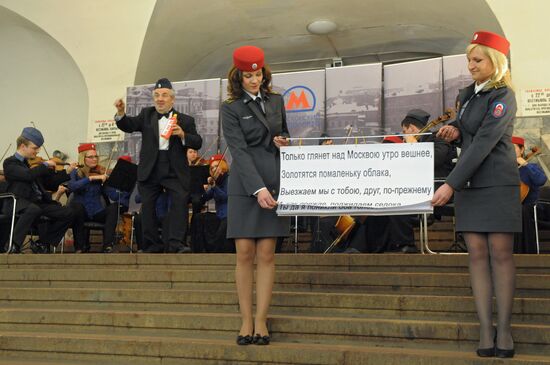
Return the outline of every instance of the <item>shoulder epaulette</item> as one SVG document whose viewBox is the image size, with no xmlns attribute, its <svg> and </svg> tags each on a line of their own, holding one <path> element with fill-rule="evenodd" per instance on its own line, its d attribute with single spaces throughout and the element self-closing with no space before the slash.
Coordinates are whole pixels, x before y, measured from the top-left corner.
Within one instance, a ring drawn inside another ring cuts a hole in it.
<svg viewBox="0 0 550 365">
<path fill-rule="evenodd" d="M 281 94 L 275 91 L 271 91 L 270 93 L 276 95 L 281 95 Z"/>
<path fill-rule="evenodd" d="M 226 104 L 230 104 L 234 102 L 236 100 L 234 99 L 230 98 L 223 101 L 225 102 L 222 103 Z"/>
<path fill-rule="evenodd" d="M 507 86 L 505 82 L 502 80 L 500 81 L 496 83 L 495 83 L 493 87 L 496 89 L 503 88 L 501 87 L 505 87 Z"/>
</svg>

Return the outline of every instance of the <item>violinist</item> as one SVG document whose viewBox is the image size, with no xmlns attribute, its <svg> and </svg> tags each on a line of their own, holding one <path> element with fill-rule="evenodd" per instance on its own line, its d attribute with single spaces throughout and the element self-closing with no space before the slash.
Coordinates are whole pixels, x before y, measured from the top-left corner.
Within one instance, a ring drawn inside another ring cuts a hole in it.
<svg viewBox="0 0 550 365">
<path fill-rule="evenodd" d="M 227 163 L 222 154 L 217 154 L 210 157 L 210 162 L 208 184 L 204 186 L 204 192 L 201 198 L 201 204 L 205 204 L 208 200 L 215 199 L 216 219 L 207 220 L 207 219 L 194 220 L 191 230 L 191 242 L 194 247 L 200 246 L 204 243 L 207 252 L 235 252 L 230 240 L 226 239 L 227 225 L 227 194 L 229 174 L 229 168 Z M 200 237 L 196 237 L 197 229 L 195 222 L 203 222 Z"/>
<path fill-rule="evenodd" d="M 71 172 L 70 179 L 68 186 L 73 196 L 70 200 L 70 206 L 75 213 L 75 219 L 81 221 L 82 225 L 75 224 L 73 228 L 75 245 L 75 253 L 89 252 L 90 246 L 84 231 L 83 222 L 90 221 L 104 223 L 103 236 L 103 252 L 108 253 L 112 252 L 115 241 L 115 233 L 119 211 L 118 213 L 119 204 L 108 204 L 111 202 L 105 200 L 104 196 L 108 197 L 110 201 L 118 201 L 120 196 L 120 204 L 121 212 L 127 211 L 129 204 L 129 193 L 125 192 L 120 193 L 113 188 L 102 186 L 107 178 L 106 169 L 98 164 L 98 154 L 96 150 L 95 144 L 90 143 L 82 144 L 78 147 L 79 157 L 79 163 L 85 167 Z"/>
<path fill-rule="evenodd" d="M 539 195 L 539 189 L 546 183 L 547 178 L 543 170 L 536 164 L 527 162 L 525 154 L 525 142 L 524 138 L 517 136 L 512 136 L 511 140 L 514 145 L 519 171 L 522 189 L 526 194 L 523 199 L 522 204 L 522 232 L 515 233 L 514 242 L 514 253 L 536 253 L 536 236 L 534 222 L 534 207 Z"/>
<path fill-rule="evenodd" d="M 51 167 L 55 166 L 55 161 L 49 160 L 45 161 L 33 169 L 29 167 L 28 159 L 35 158 L 44 142 L 42 134 L 38 129 L 31 127 L 26 127 L 16 141 L 17 149 L 16 153 L 4 161 L 3 165 L 5 177 L 8 184 L 7 191 L 12 193 L 17 197 L 16 212 L 19 216 L 14 228 L 12 253 L 19 253 L 26 236 L 37 219 L 42 215 L 52 219 L 45 229 L 40 231 L 40 235 L 37 245 L 41 247 L 49 247 L 50 244 L 57 245 L 72 222 L 72 213 L 70 209 L 62 206 L 57 202 L 53 200 L 51 194 L 45 190 L 39 178 L 49 174 Z M 4 212 L 11 214 L 12 205 L 4 205 Z"/>
</svg>

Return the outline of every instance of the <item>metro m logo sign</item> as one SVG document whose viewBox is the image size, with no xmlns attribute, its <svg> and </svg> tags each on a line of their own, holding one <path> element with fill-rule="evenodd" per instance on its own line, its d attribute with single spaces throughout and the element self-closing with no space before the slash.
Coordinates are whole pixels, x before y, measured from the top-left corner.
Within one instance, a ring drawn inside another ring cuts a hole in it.
<svg viewBox="0 0 550 365">
<path fill-rule="evenodd" d="M 283 95 L 285 102 L 285 108 L 287 112 L 295 112 L 314 111 L 316 104 L 316 99 L 315 95 L 311 89 L 307 87 L 303 86 L 295 86 L 288 89 Z"/>
</svg>

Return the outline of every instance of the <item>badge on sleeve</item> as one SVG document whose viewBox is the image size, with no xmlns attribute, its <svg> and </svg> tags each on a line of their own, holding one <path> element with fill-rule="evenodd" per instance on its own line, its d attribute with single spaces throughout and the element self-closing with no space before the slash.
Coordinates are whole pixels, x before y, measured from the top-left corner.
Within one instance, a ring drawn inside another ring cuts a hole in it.
<svg viewBox="0 0 550 365">
<path fill-rule="evenodd" d="M 505 115 L 507 107 L 506 106 L 502 101 L 496 101 L 498 102 L 494 102 L 491 107 L 492 112 L 492 116 L 496 118 L 500 118 Z"/>
</svg>

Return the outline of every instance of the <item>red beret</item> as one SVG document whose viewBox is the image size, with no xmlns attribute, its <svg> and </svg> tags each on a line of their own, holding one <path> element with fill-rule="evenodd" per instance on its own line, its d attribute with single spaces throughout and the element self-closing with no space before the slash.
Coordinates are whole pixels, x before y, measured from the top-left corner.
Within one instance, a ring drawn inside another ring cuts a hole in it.
<svg viewBox="0 0 550 365">
<path fill-rule="evenodd" d="M 218 161 L 225 160 L 223 155 L 221 154 L 216 154 L 212 156 L 211 156 L 210 160 L 210 164 L 215 161 Z"/>
<path fill-rule="evenodd" d="M 96 150 L 96 145 L 92 143 L 82 143 L 84 144 L 80 144 L 78 148 L 78 153 L 79 153 L 90 150 Z"/>
<path fill-rule="evenodd" d="M 471 42 L 473 44 L 480 44 L 494 49 L 504 54 L 504 55 L 508 55 L 509 51 L 510 45 L 509 41 L 505 38 L 495 33 L 487 31 L 479 31 L 474 33 Z"/>
<path fill-rule="evenodd" d="M 511 139 L 512 143 L 518 145 L 524 146 L 525 145 L 525 141 L 524 138 L 517 136 L 512 136 Z"/>
<path fill-rule="evenodd" d="M 131 156 L 129 155 L 124 155 L 122 156 L 121 156 L 117 159 L 122 160 L 124 160 L 128 162 L 132 162 Z"/>
<path fill-rule="evenodd" d="M 261 69 L 264 65 L 264 54 L 263 50 L 257 47 L 253 46 L 243 46 L 236 49 L 233 54 L 233 58 L 234 66 L 241 71 L 250 72 L 255 71 Z"/>
<path fill-rule="evenodd" d="M 383 138 L 383 143 L 403 143 L 403 139 L 401 137 L 395 136 L 387 136 Z"/>
</svg>

